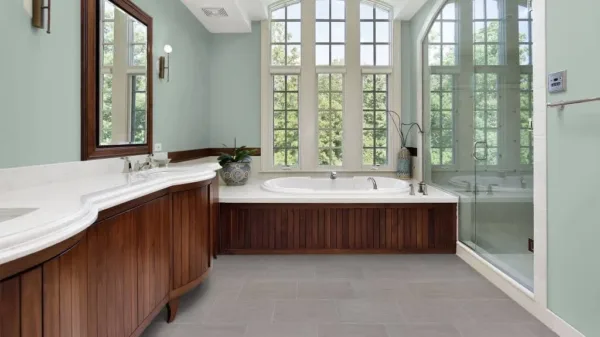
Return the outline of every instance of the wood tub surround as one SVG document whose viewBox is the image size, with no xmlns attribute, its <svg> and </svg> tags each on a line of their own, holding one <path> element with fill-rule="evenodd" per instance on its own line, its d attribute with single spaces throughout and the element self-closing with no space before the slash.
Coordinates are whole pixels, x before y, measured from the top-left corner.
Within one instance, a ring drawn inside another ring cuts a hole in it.
<svg viewBox="0 0 600 337">
<path fill-rule="evenodd" d="M 208 275 L 212 262 L 215 222 L 214 203 L 219 200 L 213 194 L 212 184 L 218 184 L 216 179 L 171 187 L 101 212 L 93 225 L 71 239 L 31 255 L 0 266 L 0 337 L 59 336 L 119 337 L 140 336 L 164 306 L 168 305 L 170 322 L 175 318 L 179 297 L 201 283 Z"/>
<path fill-rule="evenodd" d="M 456 249 L 456 204 L 445 204 L 220 204 L 220 252 L 224 254 L 318 253 L 443 253 L 454 254 Z"/>
</svg>

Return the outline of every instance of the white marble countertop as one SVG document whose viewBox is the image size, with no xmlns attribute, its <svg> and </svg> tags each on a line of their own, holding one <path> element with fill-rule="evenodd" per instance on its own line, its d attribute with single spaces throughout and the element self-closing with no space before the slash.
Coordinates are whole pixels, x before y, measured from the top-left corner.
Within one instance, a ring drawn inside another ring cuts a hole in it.
<svg viewBox="0 0 600 337">
<path fill-rule="evenodd" d="M 408 193 L 395 195 L 389 194 L 366 193 L 359 195 L 327 194 L 328 195 L 299 194 L 292 194 L 276 193 L 263 190 L 260 186 L 264 180 L 253 178 L 244 186 L 237 186 L 233 187 L 221 185 L 220 189 L 219 200 L 222 203 L 458 203 L 458 197 L 448 193 L 429 185 L 427 187 L 428 191 L 428 195 L 424 196 L 416 191 L 414 196 L 409 195 Z M 414 182 L 414 186 L 418 186 L 418 183 Z"/>
<path fill-rule="evenodd" d="M 94 223 L 100 211 L 101 211 L 171 186 L 196 182 L 214 178 L 220 166 L 214 162 L 173 168 L 163 173 L 159 173 L 155 170 L 132 174 L 108 173 L 86 176 L 77 176 L 73 179 L 67 179 L 30 186 L 21 189 L 15 188 L 0 192 L 0 209 L 35 209 L 29 213 L 0 222 L 0 264 L 8 262 L 44 249 L 67 239 L 82 231 Z"/>
</svg>

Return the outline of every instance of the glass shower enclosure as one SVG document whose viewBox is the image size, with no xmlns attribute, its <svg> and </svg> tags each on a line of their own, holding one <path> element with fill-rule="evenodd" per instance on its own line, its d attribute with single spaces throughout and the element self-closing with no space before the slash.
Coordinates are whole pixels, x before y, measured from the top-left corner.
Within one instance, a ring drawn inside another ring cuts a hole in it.
<svg viewBox="0 0 600 337">
<path fill-rule="evenodd" d="M 528 289 L 533 291 L 533 190 L 532 93 L 531 32 L 532 22 L 529 2 L 524 0 L 447 0 L 431 24 L 423 43 L 424 64 L 423 93 L 426 159 L 425 164 L 425 176 L 430 183 L 459 195 L 459 237 L 461 242 Z"/>
</svg>

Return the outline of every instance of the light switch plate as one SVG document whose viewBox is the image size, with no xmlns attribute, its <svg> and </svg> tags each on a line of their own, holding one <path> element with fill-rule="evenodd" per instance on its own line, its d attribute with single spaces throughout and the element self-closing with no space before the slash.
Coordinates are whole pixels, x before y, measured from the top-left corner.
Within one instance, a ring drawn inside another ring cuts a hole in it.
<svg viewBox="0 0 600 337">
<path fill-rule="evenodd" d="M 548 92 L 551 93 L 556 93 L 565 92 L 567 89 L 567 72 L 565 69 L 564 71 L 552 73 L 548 75 Z"/>
<path fill-rule="evenodd" d="M 156 143 L 154 146 L 154 152 L 161 152 L 162 150 L 162 144 L 160 143 Z"/>
</svg>

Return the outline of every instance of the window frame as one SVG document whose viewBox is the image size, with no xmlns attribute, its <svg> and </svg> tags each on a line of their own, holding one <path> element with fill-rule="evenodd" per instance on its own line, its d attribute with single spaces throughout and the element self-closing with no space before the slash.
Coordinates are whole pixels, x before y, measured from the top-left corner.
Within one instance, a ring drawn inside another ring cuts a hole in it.
<svg viewBox="0 0 600 337">
<path fill-rule="evenodd" d="M 300 2 L 297 0 L 276 2 L 269 10 L 269 19 L 262 21 L 261 30 L 261 153 L 261 172 L 297 171 L 308 172 L 322 172 L 334 169 L 338 171 L 357 172 L 378 170 L 384 172 L 396 172 L 396 154 L 399 150 L 400 138 L 392 124 L 388 123 L 387 131 L 388 141 L 388 164 L 378 167 L 362 165 L 362 127 L 363 123 L 362 104 L 362 74 L 388 74 L 388 109 L 400 113 L 400 21 L 394 20 L 393 9 L 381 3 L 367 0 L 359 1 L 345 1 L 345 65 L 316 65 L 316 22 L 341 22 L 341 20 L 316 20 L 316 0 L 302 0 L 301 33 L 301 66 L 273 66 L 271 59 L 271 15 L 273 11 Z M 299 165 L 295 167 L 278 167 L 274 165 L 273 131 L 273 104 L 272 91 L 274 74 L 299 74 L 299 127 L 300 131 L 299 144 Z M 319 166 L 318 119 L 318 74 L 331 74 L 341 73 L 344 81 L 343 104 L 343 140 L 342 145 L 343 166 Z M 389 11 L 390 40 L 389 44 L 390 54 L 390 66 L 362 66 L 360 60 L 360 28 L 360 3 L 365 3 Z"/>
</svg>

